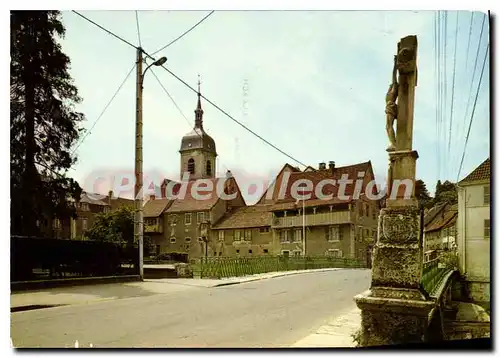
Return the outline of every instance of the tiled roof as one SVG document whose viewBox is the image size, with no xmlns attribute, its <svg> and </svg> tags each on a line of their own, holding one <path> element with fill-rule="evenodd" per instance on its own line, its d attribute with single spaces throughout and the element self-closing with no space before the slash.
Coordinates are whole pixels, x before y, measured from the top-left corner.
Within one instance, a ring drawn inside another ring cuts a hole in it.
<svg viewBox="0 0 500 358">
<path fill-rule="evenodd" d="M 143 214 L 145 218 L 155 218 L 161 215 L 168 206 L 172 201 L 165 198 L 163 199 L 158 199 L 150 200 L 144 205 L 143 210 Z"/>
<path fill-rule="evenodd" d="M 465 184 L 481 180 L 489 180 L 491 175 L 490 158 L 488 158 L 468 175 L 464 179 L 459 182 L 459 184 Z"/>
<path fill-rule="evenodd" d="M 222 186 L 226 178 L 208 178 L 212 183 L 212 191 L 205 191 L 206 186 L 200 184 L 198 192 L 204 199 L 197 199 L 192 196 L 192 187 L 196 180 L 189 181 L 186 185 L 186 190 L 184 198 L 174 199 L 167 212 L 183 212 L 198 211 L 209 210 L 216 204 L 219 198 L 217 186 Z M 238 190 L 236 181 L 233 177 L 235 184 L 235 190 Z"/>
<path fill-rule="evenodd" d="M 358 173 L 364 172 L 366 176 L 371 166 L 371 162 L 365 162 L 348 166 L 334 168 L 333 172 L 329 169 L 319 170 L 312 172 L 295 172 L 291 173 L 286 187 L 284 198 L 276 200 L 276 204 L 287 202 L 295 202 L 296 200 L 292 195 L 292 186 L 297 180 L 308 179 L 313 183 L 313 189 L 310 200 L 312 201 L 319 200 L 315 193 L 315 189 L 320 181 L 327 179 L 339 180 L 343 175 L 347 175 L 347 179 L 353 180 L 352 184 L 346 185 L 345 196 L 352 196 L 354 189 L 355 183 L 358 178 Z M 338 197 L 339 184 L 335 185 L 325 185 L 323 188 L 323 194 L 328 195 L 333 194 L 334 199 Z M 361 193 L 364 193 L 366 183 L 364 183 L 361 189 Z M 347 202 L 345 199 L 343 202 Z"/>
<path fill-rule="evenodd" d="M 243 207 L 234 209 L 233 211 L 227 214 L 216 224 L 211 228 L 215 229 L 250 228 L 270 226 L 272 218 L 272 213 L 269 211 L 270 207 L 269 205 L 253 205 L 251 206 Z"/>
<path fill-rule="evenodd" d="M 458 212 L 458 205 L 452 205 L 446 204 L 444 209 L 440 211 L 438 215 L 434 215 L 436 216 L 426 224 L 424 231 L 426 232 L 430 232 L 442 229 L 450 226 L 456 223 L 457 216 Z"/>
<path fill-rule="evenodd" d="M 424 225 L 425 225 L 429 224 L 444 207 L 445 207 L 446 203 L 440 203 L 442 204 L 438 204 L 433 207 L 425 214 L 424 219 Z"/>
<path fill-rule="evenodd" d="M 86 203 L 94 205 L 104 206 L 108 206 L 107 197 L 100 194 L 92 193 L 82 192 L 80 199 L 80 203 Z"/>
<path fill-rule="evenodd" d="M 111 199 L 111 206 L 112 210 L 115 210 L 123 206 L 134 206 L 134 200 L 124 198 L 116 197 Z M 108 198 L 110 197 L 106 197 L 106 202 L 108 202 Z"/>
<path fill-rule="evenodd" d="M 285 163 L 285 164 L 282 168 L 278 173 L 276 177 L 266 190 L 264 192 L 258 202 L 258 204 L 269 204 L 273 202 L 273 201 L 266 198 L 268 192 L 270 188 L 274 188 L 276 184 L 276 181 L 281 174 L 286 170 L 284 169 L 288 169 L 292 172 L 300 172 L 300 169 L 291 165 L 287 163 Z"/>
</svg>

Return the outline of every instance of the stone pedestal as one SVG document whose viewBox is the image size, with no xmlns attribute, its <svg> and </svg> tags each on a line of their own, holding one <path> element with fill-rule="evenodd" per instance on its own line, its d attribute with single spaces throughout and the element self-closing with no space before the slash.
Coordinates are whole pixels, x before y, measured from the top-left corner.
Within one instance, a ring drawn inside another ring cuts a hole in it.
<svg viewBox="0 0 500 358">
<path fill-rule="evenodd" d="M 389 207 L 382 210 L 379 217 L 378 234 L 378 240 L 374 248 L 371 289 L 355 298 L 356 303 L 362 312 L 362 327 L 360 344 L 364 346 L 377 345 L 387 345 L 420 342 L 424 340 L 427 334 L 428 316 L 434 305 L 432 301 L 427 301 L 426 293 L 421 287 L 421 278 L 423 263 L 423 252 L 420 210 L 410 203 L 406 205 Z"/>
<path fill-rule="evenodd" d="M 418 159 L 418 155 L 417 151 L 407 150 L 402 151 L 397 151 L 389 152 L 389 161 L 387 195 L 387 207 L 391 207 L 414 206 L 418 205 L 415 195 L 416 159 Z"/>
</svg>

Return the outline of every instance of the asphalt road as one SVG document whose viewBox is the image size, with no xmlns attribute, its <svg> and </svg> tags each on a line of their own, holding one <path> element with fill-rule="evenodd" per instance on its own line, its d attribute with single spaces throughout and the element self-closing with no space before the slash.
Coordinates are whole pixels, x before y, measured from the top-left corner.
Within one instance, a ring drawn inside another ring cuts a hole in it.
<svg viewBox="0 0 500 358">
<path fill-rule="evenodd" d="M 40 347 L 55 348 L 74 347 L 76 339 L 80 347 L 111 348 L 142 347 L 217 347 L 287 347 L 311 333 L 335 317 L 341 315 L 355 307 L 353 296 L 369 288 L 370 270 L 347 270 L 307 273 L 228 286 L 208 288 L 202 287 L 193 287 L 168 293 L 71 306 L 67 306 L 12 313 L 11 318 L 11 337 L 15 347 Z"/>
</svg>

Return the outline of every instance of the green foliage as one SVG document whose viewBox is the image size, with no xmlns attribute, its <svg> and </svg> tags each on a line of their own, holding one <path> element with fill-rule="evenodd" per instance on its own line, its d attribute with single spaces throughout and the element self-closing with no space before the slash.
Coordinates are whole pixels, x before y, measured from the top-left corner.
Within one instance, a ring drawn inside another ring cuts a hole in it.
<svg viewBox="0 0 500 358">
<path fill-rule="evenodd" d="M 92 226 L 85 234 L 90 240 L 99 241 L 119 242 L 123 243 L 132 244 L 134 241 L 134 209 L 127 206 L 123 206 L 115 211 L 106 213 L 101 213 L 97 215 Z"/>
<path fill-rule="evenodd" d="M 77 161 L 70 149 L 80 136 L 81 130 L 79 126 L 84 119 L 84 115 L 74 110 L 74 106 L 81 101 L 77 90 L 69 73 L 70 60 L 62 51 L 58 39 L 64 36 L 65 30 L 60 20 L 60 11 L 11 11 L 10 118 L 11 209 L 11 232 L 15 234 L 28 235 L 40 235 L 40 229 L 36 222 L 50 222 L 53 217 L 64 219 L 75 215 L 75 209 L 70 200 L 78 198 L 82 191 L 77 183 L 69 178 L 65 177 L 65 172 Z"/>
<path fill-rule="evenodd" d="M 429 203 L 429 207 L 444 203 L 455 204 L 458 202 L 458 196 L 456 186 L 456 184 L 452 183 L 448 180 L 443 183 L 439 180 L 438 181 L 436 187 L 435 197 Z"/>
<path fill-rule="evenodd" d="M 419 203 L 420 208 L 421 207 L 427 207 L 432 200 L 433 199 L 430 195 L 428 189 L 427 191 L 426 185 L 424 181 L 420 179 L 418 179 L 415 183 L 415 195 Z"/>
<path fill-rule="evenodd" d="M 134 242 L 134 208 L 130 206 L 123 206 L 112 212 L 98 214 L 91 228 L 85 232 L 85 235 L 89 240 L 122 243 L 131 246 Z M 145 256 L 150 253 L 153 247 L 152 241 L 149 236 L 144 236 L 143 239 Z"/>
<path fill-rule="evenodd" d="M 458 268 L 458 259 L 457 252 L 455 251 L 449 251 L 442 253 L 439 259 L 440 263 L 442 263 L 445 267 L 449 269 L 453 269 Z"/>
</svg>

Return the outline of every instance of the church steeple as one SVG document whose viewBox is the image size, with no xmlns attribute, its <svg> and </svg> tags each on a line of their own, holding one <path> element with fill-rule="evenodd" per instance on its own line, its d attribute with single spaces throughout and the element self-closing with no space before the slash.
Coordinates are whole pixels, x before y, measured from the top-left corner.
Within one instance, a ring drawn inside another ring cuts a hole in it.
<svg viewBox="0 0 500 358">
<path fill-rule="evenodd" d="M 200 83 L 201 85 L 200 79 L 200 75 L 198 75 L 198 98 L 197 107 L 195 110 L 195 128 L 203 129 L 203 111 L 201 107 L 201 100 Z"/>
</svg>

